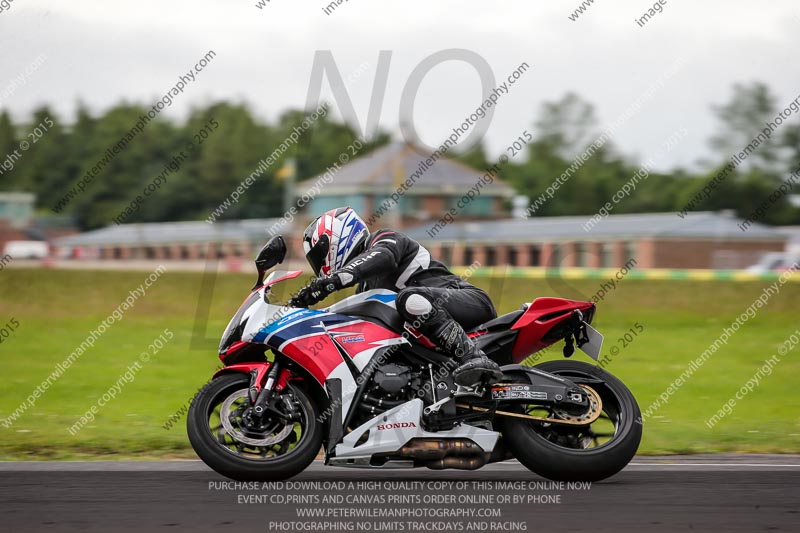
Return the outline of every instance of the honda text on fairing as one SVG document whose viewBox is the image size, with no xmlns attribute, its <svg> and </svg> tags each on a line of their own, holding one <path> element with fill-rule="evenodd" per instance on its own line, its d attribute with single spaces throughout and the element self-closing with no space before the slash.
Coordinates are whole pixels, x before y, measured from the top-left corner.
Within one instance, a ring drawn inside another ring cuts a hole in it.
<svg viewBox="0 0 800 533">
<path fill-rule="evenodd" d="M 594 303 L 543 297 L 470 330 L 468 334 L 502 369 L 503 379 L 490 386 L 457 386 L 452 377 L 452 359 L 400 317 L 395 308 L 396 293 L 383 289 L 365 291 L 320 310 L 270 304 L 271 288 L 278 283 L 301 275 L 300 271 L 274 271 L 264 280 L 265 272 L 283 261 L 287 250 L 282 237 L 274 237 L 264 247 L 256 259 L 258 281 L 224 331 L 218 354 L 225 365 L 192 401 L 187 421 L 188 435 L 197 455 L 215 471 L 237 480 L 283 480 L 304 471 L 323 449 L 326 466 L 384 468 L 477 469 L 488 463 L 515 458 L 532 471 L 552 480 L 596 481 L 618 473 L 633 458 L 642 436 L 640 410 L 630 390 L 619 380 L 598 366 L 570 360 L 551 361 L 528 367 L 517 364 L 531 354 L 564 339 L 564 356 L 570 357 L 578 347 L 597 360 L 603 337 L 589 325 L 595 312 Z"/>
</svg>

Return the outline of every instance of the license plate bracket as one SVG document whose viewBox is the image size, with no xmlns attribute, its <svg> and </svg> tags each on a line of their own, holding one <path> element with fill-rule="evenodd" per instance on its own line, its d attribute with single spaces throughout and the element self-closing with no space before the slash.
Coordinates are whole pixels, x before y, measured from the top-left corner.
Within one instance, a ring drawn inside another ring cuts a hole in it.
<svg viewBox="0 0 800 533">
<path fill-rule="evenodd" d="M 581 335 L 583 342 L 578 345 L 579 349 L 598 362 L 604 338 L 604 337 L 600 332 L 584 321 L 581 326 L 583 335 Z"/>
</svg>

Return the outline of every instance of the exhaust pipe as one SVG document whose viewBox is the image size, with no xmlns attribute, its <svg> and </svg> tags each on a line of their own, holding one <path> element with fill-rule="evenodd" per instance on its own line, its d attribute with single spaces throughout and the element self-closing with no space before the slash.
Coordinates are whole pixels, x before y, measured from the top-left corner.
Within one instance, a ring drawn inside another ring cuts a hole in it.
<svg viewBox="0 0 800 533">
<path fill-rule="evenodd" d="M 400 455 L 420 461 L 428 468 L 437 470 L 446 469 L 454 469 L 475 470 L 487 464 L 487 455 L 482 448 L 472 441 L 467 439 L 414 439 L 400 450 Z"/>
<path fill-rule="evenodd" d="M 443 459 L 426 463 L 425 466 L 430 469 L 438 470 L 449 469 L 475 470 L 480 468 L 486 464 L 486 459 L 482 456 L 474 456 L 470 458 L 464 457 L 447 457 Z"/>
</svg>

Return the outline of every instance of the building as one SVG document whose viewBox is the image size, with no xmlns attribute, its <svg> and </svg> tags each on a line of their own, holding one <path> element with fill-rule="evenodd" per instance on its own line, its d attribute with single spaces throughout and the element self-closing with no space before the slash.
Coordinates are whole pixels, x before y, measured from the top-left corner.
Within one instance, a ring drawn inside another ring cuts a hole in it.
<svg viewBox="0 0 800 533">
<path fill-rule="evenodd" d="M 7 243 L 11 241 L 45 241 L 50 242 L 56 238 L 77 233 L 70 218 L 60 216 L 37 217 L 34 213 L 35 199 L 35 194 L 22 192 L 0 192 L 0 253 L 4 250 Z"/>
<path fill-rule="evenodd" d="M 329 183 L 324 183 L 319 176 L 301 182 L 295 186 L 295 196 L 301 198 L 306 194 L 319 189 L 303 209 L 303 222 L 339 206 L 351 206 L 373 227 L 389 226 L 403 228 L 438 219 L 451 208 L 455 208 L 464 195 L 481 181 L 480 194 L 458 211 L 460 220 L 485 220 L 509 217 L 508 205 L 515 192 L 511 187 L 492 176 L 481 180 L 487 172 L 469 167 L 453 159 L 443 158 L 433 160 L 430 151 L 404 142 L 394 142 L 342 165 Z"/>
<path fill-rule="evenodd" d="M 588 232 L 582 228 L 589 217 L 580 216 L 521 218 L 479 222 L 460 222 L 449 224 L 430 237 L 430 223 L 405 231 L 408 235 L 424 244 L 433 255 L 452 265 L 468 265 L 477 260 L 484 266 L 590 267 L 621 267 L 631 258 L 636 259 L 638 268 L 711 269 L 733 269 L 744 268 L 754 263 L 765 253 L 784 250 L 788 236 L 769 226 L 755 224 L 743 231 L 738 225 L 744 221 L 725 213 L 694 212 L 681 219 L 674 213 L 609 215 Z"/>
<path fill-rule="evenodd" d="M 697 212 L 680 219 L 675 213 L 610 215 L 588 232 L 582 228 L 588 217 L 546 217 L 457 222 L 441 227 L 434 237 L 429 236 L 436 220 L 404 230 L 406 234 L 424 244 L 434 256 L 453 266 L 469 265 L 476 261 L 485 266 L 503 266 L 618 268 L 635 259 L 639 268 L 705 269 L 738 269 L 753 265 L 764 253 L 784 251 L 788 236 L 779 229 L 757 224 L 742 231 L 738 225 L 742 221 L 724 213 Z M 204 221 L 132 224 L 113 226 L 55 240 L 58 257 L 112 260 L 197 260 L 225 258 L 252 258 L 269 237 L 268 229 L 282 219 L 250 219 L 235 221 L 221 221 L 211 225 Z M 288 259 L 295 266 L 304 266 L 302 249 L 295 231 L 286 233 L 290 251 Z"/>
<path fill-rule="evenodd" d="M 35 202 L 35 195 L 30 193 L 18 192 L 2 192 L 0 195 L 0 222 L 4 223 L 9 227 L 17 229 L 22 229 L 30 226 L 33 219 L 34 206 Z"/>
<path fill-rule="evenodd" d="M 4 192 L 0 194 L 0 252 L 4 249 L 7 242 L 11 241 L 26 240 L 31 240 L 25 230 L 29 227 L 33 218 L 33 209 L 35 198 L 34 194 L 15 192 Z"/>
<path fill-rule="evenodd" d="M 250 219 L 234 221 L 219 221 L 213 224 L 202 221 L 130 224 L 116 225 L 55 240 L 59 258 L 121 260 L 133 259 L 154 260 L 200 260 L 208 258 L 254 257 L 269 237 L 266 229 L 280 219 Z"/>
</svg>

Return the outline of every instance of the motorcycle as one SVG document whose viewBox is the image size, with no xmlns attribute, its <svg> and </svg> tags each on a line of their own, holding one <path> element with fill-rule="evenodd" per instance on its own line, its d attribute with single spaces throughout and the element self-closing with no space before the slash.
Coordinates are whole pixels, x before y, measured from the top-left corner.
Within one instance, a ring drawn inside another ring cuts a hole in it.
<svg viewBox="0 0 800 533">
<path fill-rule="evenodd" d="M 573 356 L 576 346 L 597 361 L 603 338 L 590 324 L 596 311 L 594 303 L 543 297 L 470 330 L 467 334 L 502 368 L 503 380 L 490 386 L 479 383 L 466 387 L 455 384 L 451 373 L 458 363 L 400 317 L 395 308 L 396 292 L 379 289 L 358 293 L 320 310 L 270 303 L 274 285 L 299 276 L 303 271 L 273 271 L 266 279 L 264 274 L 285 259 L 286 246 L 282 236 L 273 237 L 256 256 L 258 280 L 224 331 L 218 353 L 224 365 L 191 402 L 186 429 L 193 449 L 206 464 L 223 476 L 242 481 L 277 481 L 297 475 L 310 465 L 322 450 L 325 466 L 383 468 L 478 469 L 486 464 L 515 458 L 531 471 L 554 481 L 596 481 L 614 475 L 628 464 L 638 448 L 642 432 L 640 409 L 630 390 L 618 379 L 599 366 L 572 360 L 547 361 L 530 367 L 518 364 L 531 354 L 563 339 L 565 359 Z"/>
</svg>

